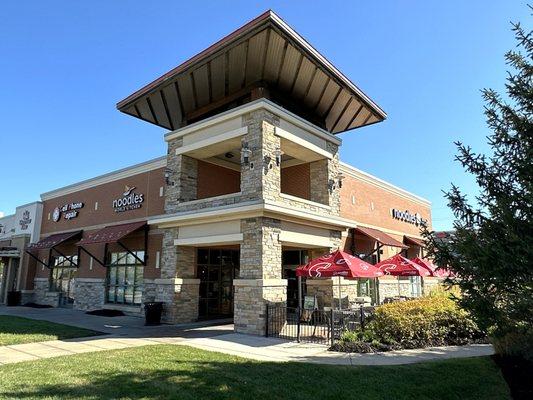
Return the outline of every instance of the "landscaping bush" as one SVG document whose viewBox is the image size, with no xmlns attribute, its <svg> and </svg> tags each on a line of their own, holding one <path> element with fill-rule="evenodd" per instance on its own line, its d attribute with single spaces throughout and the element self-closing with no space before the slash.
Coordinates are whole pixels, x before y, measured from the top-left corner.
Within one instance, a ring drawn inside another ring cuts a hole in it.
<svg viewBox="0 0 533 400">
<path fill-rule="evenodd" d="M 419 348 L 431 346 L 456 345 L 461 345 L 478 342 L 486 342 L 485 335 L 477 326 L 468 313 L 460 308 L 450 297 L 447 293 L 441 292 L 419 299 L 382 305 L 377 308 L 371 320 L 367 325 L 365 330 L 352 331 L 344 332 L 339 341 L 331 349 L 338 351 L 366 353 L 377 351 L 386 351 L 407 348 Z"/>
<path fill-rule="evenodd" d="M 372 321 L 368 326 L 378 340 L 385 344 L 397 343 L 406 348 L 411 348 L 446 345 L 460 345 L 480 340 L 485 336 L 479 329 L 468 313 L 460 308 L 452 299 L 445 295 L 436 295 L 408 301 L 387 304 L 377 307 Z"/>
<path fill-rule="evenodd" d="M 522 332 L 511 331 L 503 335 L 495 336 L 491 334 L 491 341 L 497 354 L 510 357 L 521 357 L 533 364 L 533 330 L 524 328 Z"/>
</svg>

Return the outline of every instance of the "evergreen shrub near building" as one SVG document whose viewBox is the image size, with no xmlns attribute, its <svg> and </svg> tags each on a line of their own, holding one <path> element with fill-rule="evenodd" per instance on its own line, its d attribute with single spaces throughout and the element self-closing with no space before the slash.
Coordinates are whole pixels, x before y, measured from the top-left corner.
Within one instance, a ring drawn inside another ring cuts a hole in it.
<svg viewBox="0 0 533 400">
<path fill-rule="evenodd" d="M 461 345 L 485 341 L 485 334 L 480 330 L 467 311 L 461 309 L 453 299 L 448 294 L 438 293 L 438 294 L 408 301 L 385 304 L 377 307 L 374 314 L 364 330 L 345 332 L 338 343 L 331 349 L 339 351 L 364 352 L 384 351 L 409 348 L 420 348 L 432 346 Z"/>
</svg>

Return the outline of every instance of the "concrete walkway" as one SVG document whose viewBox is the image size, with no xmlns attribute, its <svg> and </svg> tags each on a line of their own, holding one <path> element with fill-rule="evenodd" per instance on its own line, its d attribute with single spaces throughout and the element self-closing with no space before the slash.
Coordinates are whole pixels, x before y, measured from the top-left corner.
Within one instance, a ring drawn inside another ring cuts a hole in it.
<svg viewBox="0 0 533 400">
<path fill-rule="evenodd" d="M 174 344 L 191 346 L 199 349 L 224 353 L 262 361 L 285 362 L 291 361 L 341 365 L 396 365 L 443 359 L 493 355 L 493 348 L 489 345 L 453 346 L 447 347 L 397 351 L 371 354 L 341 353 L 328 351 L 327 346 L 321 345 L 290 342 L 283 340 L 234 333 L 232 324 L 207 326 L 199 324 L 177 325 L 165 325 L 154 327 L 145 327 L 143 319 L 136 317 L 110 317 L 89 316 L 80 311 L 64 309 L 34 309 L 23 307 L 0 307 L 0 315 L 14 315 L 71 325 L 99 331 L 108 334 L 103 336 L 4 346 L 0 347 L 0 364 L 4 364 L 82 353 L 159 344 Z"/>
</svg>

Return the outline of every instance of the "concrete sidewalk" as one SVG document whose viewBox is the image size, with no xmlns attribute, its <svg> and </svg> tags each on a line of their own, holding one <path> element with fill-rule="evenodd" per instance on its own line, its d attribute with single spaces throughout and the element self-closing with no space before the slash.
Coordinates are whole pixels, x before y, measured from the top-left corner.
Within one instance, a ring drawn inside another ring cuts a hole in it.
<svg viewBox="0 0 533 400">
<path fill-rule="evenodd" d="M 103 336 L 4 346 L 0 347 L 0 364 L 5 364 L 82 353 L 158 344 L 174 344 L 191 346 L 199 349 L 224 353 L 262 361 L 285 362 L 304 362 L 339 365 L 396 365 L 443 359 L 493 355 L 492 345 L 453 346 L 368 354 L 329 352 L 327 346 L 321 345 L 290 342 L 279 339 L 233 333 L 233 324 L 202 326 L 197 324 L 181 325 L 165 325 L 154 327 L 144 327 L 142 319 L 134 317 L 118 317 L 110 318 L 87 315 L 80 311 L 60 309 L 30 309 L 23 307 L 0 307 L 0 314 L 21 316 L 72 325 L 108 333 Z"/>
</svg>

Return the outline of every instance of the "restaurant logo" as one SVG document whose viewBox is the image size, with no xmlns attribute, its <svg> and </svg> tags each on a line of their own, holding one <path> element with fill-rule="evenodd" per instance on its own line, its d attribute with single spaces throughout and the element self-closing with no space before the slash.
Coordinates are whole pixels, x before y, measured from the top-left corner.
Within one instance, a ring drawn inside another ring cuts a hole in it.
<svg viewBox="0 0 533 400">
<path fill-rule="evenodd" d="M 113 200 L 112 206 L 113 206 L 115 212 L 123 212 L 137 209 L 141 208 L 142 204 L 144 201 L 144 194 L 136 193 L 133 191 L 137 188 L 134 186 L 130 187 L 126 185 L 121 197 L 117 199 Z"/>
<path fill-rule="evenodd" d="M 30 212 L 27 210 L 26 209 L 23 213 L 22 219 L 19 221 L 20 227 L 21 225 L 21 230 L 26 230 L 30 224 L 31 224 L 32 220 L 30 217 Z"/>
<path fill-rule="evenodd" d="M 426 225 L 427 223 L 427 219 L 422 218 L 420 214 L 418 213 L 412 213 L 407 210 L 403 211 L 396 209 L 392 208 L 394 209 L 391 209 L 391 214 L 393 218 L 402 221 L 413 224 L 417 226 L 422 225 Z"/>
<path fill-rule="evenodd" d="M 52 214 L 52 218 L 54 222 L 58 222 L 62 215 L 65 220 L 70 220 L 77 217 L 79 214 L 79 209 L 83 208 L 84 203 L 80 202 L 72 202 L 55 208 Z"/>
</svg>

